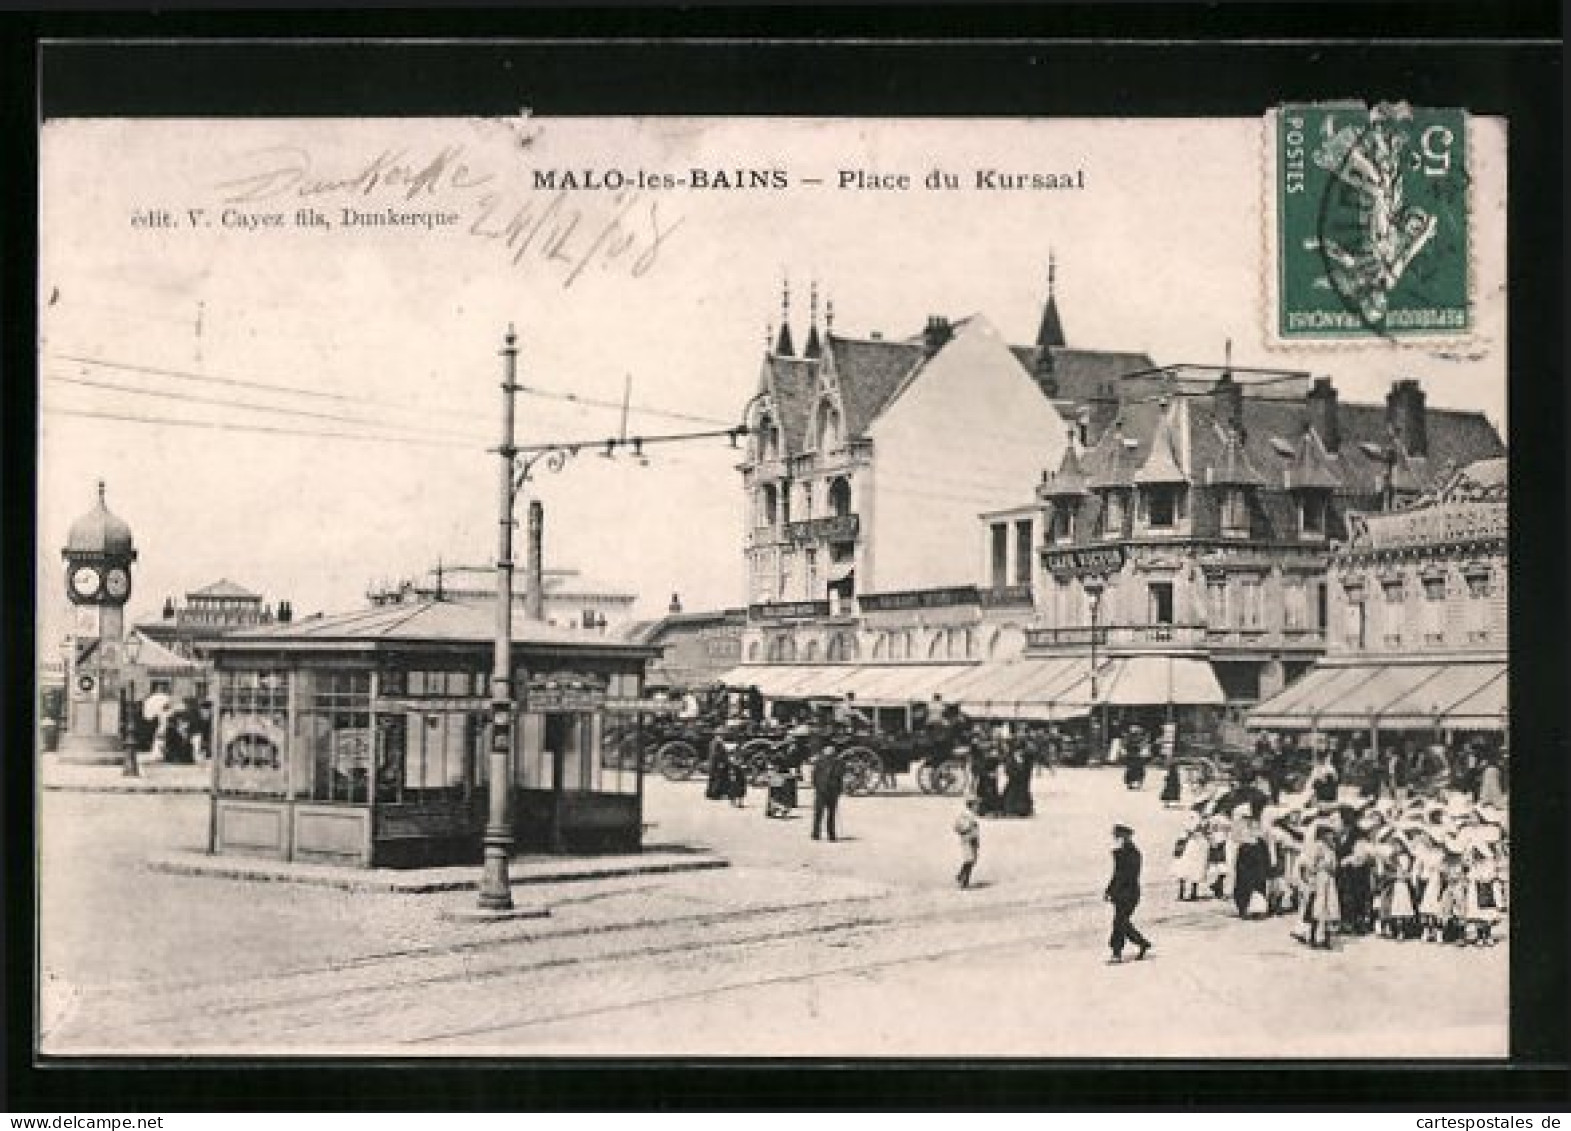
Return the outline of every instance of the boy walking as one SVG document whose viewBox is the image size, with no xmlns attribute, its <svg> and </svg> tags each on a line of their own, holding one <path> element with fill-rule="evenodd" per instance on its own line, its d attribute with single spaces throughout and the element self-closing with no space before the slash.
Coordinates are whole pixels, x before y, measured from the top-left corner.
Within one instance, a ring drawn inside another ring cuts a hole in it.
<svg viewBox="0 0 1571 1131">
<path fill-rule="evenodd" d="M 961 855 L 961 866 L 956 878 L 959 887 L 965 889 L 969 887 L 972 874 L 979 857 L 980 845 L 980 825 L 976 817 L 977 801 L 973 799 L 968 801 L 956 819 L 954 829 L 960 841 Z"/>
</svg>

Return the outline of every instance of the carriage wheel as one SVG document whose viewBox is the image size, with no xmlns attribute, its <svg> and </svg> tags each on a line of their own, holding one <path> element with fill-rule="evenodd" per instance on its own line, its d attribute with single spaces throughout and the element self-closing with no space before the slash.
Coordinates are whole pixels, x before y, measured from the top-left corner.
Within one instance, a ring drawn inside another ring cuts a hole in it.
<svg viewBox="0 0 1571 1131">
<path fill-rule="evenodd" d="M 844 789 L 851 796 L 863 796 L 876 791 L 882 775 L 883 765 L 878 754 L 866 747 L 853 747 L 846 755 L 844 761 Z"/>
<path fill-rule="evenodd" d="M 756 787 L 765 785 L 771 762 L 776 752 L 775 744 L 765 738 L 755 738 L 743 744 L 740 749 L 738 755 L 746 773 L 749 784 Z"/>
<path fill-rule="evenodd" d="M 941 763 L 932 769 L 929 776 L 930 792 L 943 795 L 954 795 L 962 792 L 964 781 L 963 767 L 960 763 L 950 760 Z"/>
<path fill-rule="evenodd" d="M 676 740 L 667 743 L 658 750 L 657 759 L 662 773 L 669 781 L 683 781 L 689 779 L 699 766 L 700 758 L 698 751 L 686 741 Z"/>
</svg>

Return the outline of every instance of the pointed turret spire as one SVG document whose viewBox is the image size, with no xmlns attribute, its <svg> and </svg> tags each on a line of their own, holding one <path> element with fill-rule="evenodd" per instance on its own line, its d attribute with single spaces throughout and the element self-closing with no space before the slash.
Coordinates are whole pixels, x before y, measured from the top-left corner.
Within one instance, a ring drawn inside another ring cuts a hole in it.
<svg viewBox="0 0 1571 1131">
<path fill-rule="evenodd" d="M 1067 344 L 1056 304 L 1056 258 L 1050 249 L 1048 273 L 1048 293 L 1040 324 L 1036 342 L 1039 352 L 1039 368 L 1042 363 L 1040 356 L 1052 348 L 1062 348 Z"/>
<path fill-rule="evenodd" d="M 1059 468 L 1042 492 L 1045 498 L 1067 498 L 1088 495 L 1088 481 L 1076 451 L 1076 445 L 1072 442 L 1066 445 L 1064 455 Z"/>
<path fill-rule="evenodd" d="M 810 325 L 809 334 L 804 349 L 804 357 L 815 358 L 821 356 L 822 348 L 817 325 L 818 317 L 818 287 L 815 279 L 810 286 Z"/>
<path fill-rule="evenodd" d="M 782 322 L 776 344 L 775 353 L 779 356 L 789 357 L 795 354 L 789 323 L 790 319 L 790 294 L 789 281 L 788 277 L 783 280 L 782 295 Z"/>
<path fill-rule="evenodd" d="M 832 298 L 826 299 L 826 315 L 825 319 L 826 329 L 826 336 L 832 334 L 834 322 L 834 308 Z"/>
</svg>

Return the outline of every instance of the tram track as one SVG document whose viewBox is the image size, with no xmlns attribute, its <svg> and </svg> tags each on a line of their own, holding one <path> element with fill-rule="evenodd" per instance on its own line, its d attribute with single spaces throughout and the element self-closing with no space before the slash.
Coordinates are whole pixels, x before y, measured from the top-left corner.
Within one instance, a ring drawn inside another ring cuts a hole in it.
<svg viewBox="0 0 1571 1131">
<path fill-rule="evenodd" d="M 466 1041 L 493 1032 L 528 1029 L 670 1002 L 695 1001 L 756 986 L 782 985 L 948 958 L 967 953 L 1021 946 L 1059 947 L 1068 932 L 1064 920 L 1102 906 L 1097 896 L 1077 895 L 966 904 L 942 912 L 918 907 L 894 914 L 849 914 L 835 920 L 709 939 L 690 938 L 596 952 L 564 953 L 475 966 L 473 958 L 521 941 L 495 938 L 484 946 L 451 950 L 441 966 L 351 985 L 294 985 L 290 993 L 252 993 L 246 1001 L 186 1003 L 163 998 L 158 1011 L 121 1013 L 113 1032 L 94 1026 L 94 1038 L 113 1046 L 147 1046 L 149 1038 L 170 1051 L 197 1051 L 211 1039 L 230 1049 L 254 1046 L 248 1035 L 268 1034 L 256 1052 L 343 1049 L 347 1034 L 385 1030 L 390 1016 L 402 1016 L 417 1030 L 399 1035 L 390 1046 Z M 554 983 L 559 994 L 615 994 L 620 979 L 630 992 L 613 1001 L 563 1008 L 535 1016 L 508 1015 L 482 1024 L 462 1024 L 478 1012 L 510 1009 L 537 996 L 482 990 L 483 985 L 545 985 L 533 976 L 562 970 L 588 974 L 577 986 Z M 829 949 L 846 944 L 828 940 L 869 933 L 855 941 L 856 952 L 890 946 L 906 951 L 900 930 L 917 925 L 935 930 L 959 927 L 967 941 L 956 946 L 922 947 L 871 960 L 825 961 Z M 1040 914 L 1051 917 L 1057 927 L 989 935 L 990 927 Z M 661 985 L 696 979 L 696 985 L 656 994 L 641 993 L 648 973 L 634 975 L 641 965 L 653 964 Z M 746 964 L 743 973 L 712 986 L 706 981 L 734 962 Z M 757 978 L 758 969 L 776 968 L 782 963 L 808 963 L 810 967 Z M 769 961 L 760 961 L 760 951 L 785 948 Z M 333 1031 L 333 1040 L 316 1043 L 313 1033 Z M 383 972 L 398 971 L 397 960 L 384 960 Z M 252 990 L 276 990 L 275 979 L 270 981 Z M 1175 916 L 1157 916 L 1153 921 L 1174 922 Z M 1180 913 L 1178 919 L 1206 917 Z"/>
<path fill-rule="evenodd" d="M 1044 951 L 1068 949 L 1076 932 L 1061 929 L 1052 932 L 1036 931 L 980 942 L 969 939 L 962 944 L 862 962 L 850 962 L 769 977 L 748 977 L 694 990 L 648 996 L 614 1003 L 440 1032 L 409 1040 L 409 1044 L 425 1044 L 466 1039 L 581 1020 L 634 1010 L 701 1001 L 740 991 L 807 982 L 827 977 L 841 977 L 973 955 L 983 951 L 1004 951 L 1030 945 Z M 1053 910 L 1088 909 L 1104 902 L 1098 898 L 1078 897 Z M 1200 917 L 1192 911 L 1152 919 L 1163 924 L 1183 923 Z"/>
<path fill-rule="evenodd" d="M 180 1031 L 226 1019 L 255 1026 L 271 1016 L 282 1029 L 312 1026 L 312 1019 L 326 1008 L 335 1027 L 380 1015 L 385 999 L 581 967 L 743 952 L 748 948 L 816 939 L 858 931 L 889 931 L 908 926 L 982 925 L 1036 913 L 1056 915 L 1100 905 L 1100 899 L 1078 895 L 964 903 L 947 910 L 934 910 L 925 900 L 883 913 L 875 908 L 892 897 L 862 897 L 824 905 L 783 905 L 740 912 L 686 916 L 657 923 L 617 924 L 610 929 L 588 928 L 535 937 L 523 936 L 468 941 L 440 948 L 412 948 L 230 985 L 244 994 L 241 1000 L 214 1000 L 211 982 L 192 986 L 187 993 L 171 994 L 167 984 L 116 1003 L 114 1031 L 95 1025 L 94 1038 L 115 1044 L 120 1037 L 142 1044 L 160 1030 Z M 536 954 L 517 961 L 485 961 L 534 944 L 573 943 L 598 935 L 624 935 L 640 930 L 667 936 L 673 928 L 684 932 L 681 940 L 657 939 L 635 945 L 595 950 L 557 946 L 553 954 Z M 779 920 L 831 909 L 839 911 L 832 919 L 787 925 Z M 704 928 L 742 923 L 762 928 L 705 937 Z M 345 985 L 344 973 L 361 975 Z"/>
</svg>

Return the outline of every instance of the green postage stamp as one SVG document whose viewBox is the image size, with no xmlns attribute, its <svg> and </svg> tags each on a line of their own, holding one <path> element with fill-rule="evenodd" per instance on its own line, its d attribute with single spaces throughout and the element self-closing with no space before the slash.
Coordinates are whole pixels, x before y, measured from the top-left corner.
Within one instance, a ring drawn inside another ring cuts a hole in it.
<svg viewBox="0 0 1571 1131">
<path fill-rule="evenodd" d="M 1272 114 L 1276 338 L 1296 342 L 1465 337 L 1472 332 L 1467 115 L 1463 110 L 1416 108 L 1401 104 L 1326 103 L 1282 106 Z"/>
</svg>

